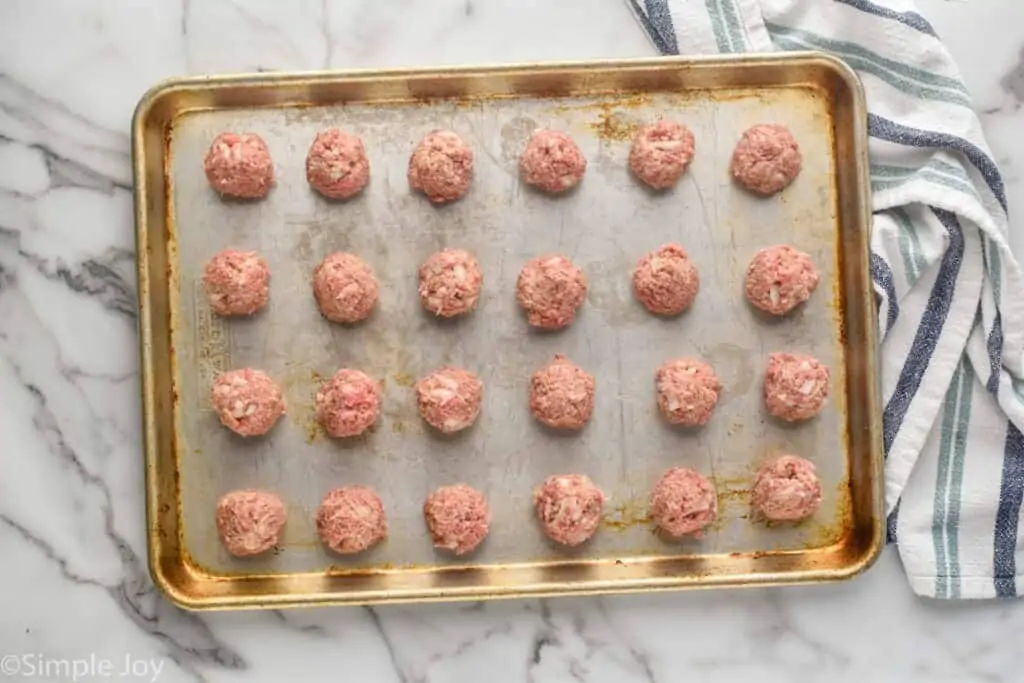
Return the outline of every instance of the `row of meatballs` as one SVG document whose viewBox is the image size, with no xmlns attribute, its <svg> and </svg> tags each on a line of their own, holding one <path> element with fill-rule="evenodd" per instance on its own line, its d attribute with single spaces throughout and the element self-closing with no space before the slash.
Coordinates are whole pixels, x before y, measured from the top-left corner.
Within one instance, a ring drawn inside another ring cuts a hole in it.
<svg viewBox="0 0 1024 683">
<path fill-rule="evenodd" d="M 759 124 L 745 131 L 734 149 L 730 167 L 733 178 L 753 193 L 767 196 L 778 192 L 794 181 L 802 166 L 802 156 L 798 144 L 788 129 L 778 124 Z M 223 197 L 255 200 L 266 195 L 274 183 L 274 166 L 267 144 L 258 134 L 225 132 L 216 136 L 203 159 L 204 170 L 211 187 Z M 426 135 L 413 149 L 406 174 L 411 188 L 423 193 L 432 203 L 441 204 L 459 199 L 467 193 L 473 177 L 474 151 L 457 133 L 447 130 L 436 130 Z M 311 187 L 328 199 L 348 199 L 360 193 L 370 180 L 370 164 L 362 138 L 336 128 L 329 128 L 317 134 L 306 157 L 306 178 Z M 661 190 L 674 186 L 687 169 L 695 153 L 695 135 L 680 122 L 662 119 L 640 129 L 633 140 L 628 165 L 634 176 L 652 189 Z M 577 186 L 584 176 L 588 162 L 574 140 L 562 130 L 538 129 L 532 132 L 519 159 L 520 176 L 526 184 L 551 194 L 561 194 Z"/>
<path fill-rule="evenodd" d="M 536 517 L 548 538 L 563 546 L 578 546 L 591 538 L 600 526 L 606 496 L 590 478 L 583 474 L 551 475 L 532 492 Z M 388 525 L 382 500 L 371 487 L 355 485 L 333 489 L 324 498 L 314 518 L 321 541 L 333 552 L 347 556 L 365 551 L 388 537 Z M 244 557 L 262 554 L 279 543 L 287 518 L 286 506 L 276 494 L 259 490 L 237 490 L 223 495 L 216 505 L 215 522 L 224 547 L 234 556 Z M 711 481 L 692 469 L 672 468 L 665 472 L 651 491 L 648 516 L 662 534 L 674 539 L 689 535 L 699 538 L 718 517 L 717 493 Z M 751 503 L 756 518 L 774 522 L 796 522 L 811 516 L 821 504 L 821 485 L 813 463 L 793 455 L 782 455 L 767 462 L 757 472 L 751 492 Z M 435 547 L 459 556 L 473 552 L 485 539 L 491 528 L 491 511 L 485 495 L 465 483 L 443 486 L 429 495 L 423 505 L 424 519 Z"/>
<path fill-rule="evenodd" d="M 544 255 L 527 262 L 519 271 L 515 295 L 531 326 L 548 331 L 570 325 L 585 300 L 589 282 L 582 270 L 562 255 Z M 781 317 L 807 300 L 819 284 L 819 275 L 809 255 L 786 244 L 760 248 L 748 264 L 744 285 L 745 298 L 758 309 Z M 321 314 L 331 322 L 351 324 L 367 319 L 379 304 L 379 286 L 372 267 L 356 255 L 338 251 L 326 257 L 313 271 L 313 293 Z M 699 272 L 681 245 L 668 243 L 642 257 L 631 272 L 633 295 L 649 312 L 663 316 L 677 316 L 691 307 L 700 287 Z M 203 286 L 212 311 L 223 316 L 252 315 L 267 305 L 270 292 L 270 274 L 267 262 L 255 252 L 226 249 L 215 255 L 204 268 Z M 478 260 L 468 250 L 449 248 L 432 254 L 418 269 L 418 291 L 422 306 L 436 316 L 450 318 L 471 312 L 479 300 L 484 277 Z"/>
<path fill-rule="evenodd" d="M 219 373 L 211 388 L 210 401 L 223 426 L 244 437 L 266 434 L 287 410 L 281 388 L 262 370 L 246 368 Z M 596 385 L 594 377 L 562 356 L 558 355 L 530 377 L 529 412 L 542 424 L 555 430 L 579 430 L 592 418 Z M 764 399 L 767 412 L 782 421 L 793 422 L 811 419 L 822 410 L 829 391 L 829 369 L 812 356 L 780 352 L 769 355 L 764 377 Z M 655 373 L 655 396 L 659 411 L 669 424 L 696 428 L 707 423 L 719 399 L 722 386 L 712 367 L 699 359 L 683 357 L 664 362 Z M 359 369 L 343 368 L 321 385 L 315 396 L 316 416 L 327 434 L 335 438 L 350 438 L 362 435 L 378 421 L 381 408 L 380 384 Z M 462 368 L 443 367 L 419 379 L 415 386 L 418 409 L 423 420 L 441 433 L 452 434 L 468 428 L 477 420 L 483 404 L 484 384 L 477 375 Z"/>
</svg>

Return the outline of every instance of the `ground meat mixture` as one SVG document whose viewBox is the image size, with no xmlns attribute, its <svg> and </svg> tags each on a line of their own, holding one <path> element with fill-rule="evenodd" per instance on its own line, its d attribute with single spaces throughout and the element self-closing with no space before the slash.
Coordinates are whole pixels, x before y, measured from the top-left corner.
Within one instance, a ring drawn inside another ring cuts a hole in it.
<svg viewBox="0 0 1024 683">
<path fill-rule="evenodd" d="M 520 171 L 522 179 L 528 184 L 550 193 L 561 193 L 575 187 L 581 180 L 586 170 L 587 162 L 579 148 L 569 135 L 560 131 L 544 129 L 538 129 L 532 134 L 520 159 Z"/>
<path fill-rule="evenodd" d="M 308 152 L 306 159 L 306 175 L 310 186 L 326 197 L 332 199 L 347 199 L 359 193 L 367 184 L 369 177 L 369 163 L 363 142 L 360 138 L 336 128 L 329 128 L 317 134 Z"/>
<path fill-rule="evenodd" d="M 491 518 L 491 512 L 487 501 L 483 494 L 467 485 L 461 484 L 440 487 L 425 500 L 423 507 L 424 516 L 435 547 L 449 551 L 456 555 L 464 555 L 476 549 L 489 533 Z"/>
<path fill-rule="evenodd" d="M 438 316 L 448 318 L 466 313 L 473 309 L 479 299 L 483 278 L 478 261 L 473 255 L 463 249 L 445 249 L 430 256 L 419 268 L 419 294 L 423 307 L 428 311 Z"/>
<path fill-rule="evenodd" d="M 665 362 L 656 372 L 655 383 L 657 402 L 662 415 L 669 423 L 689 427 L 700 426 L 707 423 L 718 400 L 721 385 L 714 371 L 708 364 L 694 358 L 679 358 Z"/>
<path fill-rule="evenodd" d="M 687 169 L 694 155 L 694 135 L 685 125 L 672 121 L 663 119 L 640 130 L 633 141 L 629 158 L 629 167 L 636 177 L 654 189 L 665 189 L 674 185 Z"/>
<path fill-rule="evenodd" d="M 544 425 L 556 429 L 579 430 L 588 422 L 593 412 L 594 405 L 595 383 L 593 376 L 573 364 L 562 355 L 556 355 L 551 363 L 532 375 L 529 402 L 529 408 L 534 417 Z"/>
<path fill-rule="evenodd" d="M 702 537 L 704 529 L 715 521 L 717 514 L 717 495 L 714 487 L 710 481 L 695 471 L 684 468 L 671 468 L 665 472 L 653 489 L 650 502 L 650 516 L 660 530 L 673 537 L 680 537 L 691 533 L 697 538 Z"/>
<path fill-rule="evenodd" d="M 216 502 L 215 523 L 222 542 L 227 551 L 238 558 L 260 554 L 270 549 L 279 542 L 287 518 L 286 509 L 280 498 L 272 493 L 256 490 L 237 490 L 224 495 Z"/>
<path fill-rule="evenodd" d="M 226 132 L 216 136 L 204 158 L 204 170 L 211 187 L 222 196 L 243 199 L 255 199 L 265 196 L 275 181 L 273 165 L 267 145 L 259 135 L 248 133 L 238 134 Z"/>
<path fill-rule="evenodd" d="M 372 313 L 378 302 L 379 292 L 378 284 L 372 269 L 360 257 L 344 252 L 337 252 L 325 258 L 314 270 L 313 279 L 314 295 L 323 316 L 332 322 L 351 324 L 364 320 Z"/>
<path fill-rule="evenodd" d="M 524 265 L 518 276 L 516 290 L 517 301 L 526 313 L 528 322 L 531 326 L 547 330 L 560 329 L 572 323 L 586 296 L 588 285 L 583 272 L 564 256 L 546 255 L 534 259 Z"/>
<path fill-rule="evenodd" d="M 754 193 L 767 196 L 778 192 L 790 184 L 800 172 L 802 165 L 802 157 L 797 143 L 787 128 L 777 124 L 762 124 L 756 125 L 744 132 L 733 153 L 731 165 L 732 174 L 739 183 Z"/>
<path fill-rule="evenodd" d="M 605 496 L 601 490 L 586 476 L 581 474 L 551 475 L 535 489 L 533 497 L 538 519 L 546 535 L 555 542 L 568 546 L 576 546 L 590 539 L 596 531 L 601 519 Z"/>
<path fill-rule="evenodd" d="M 650 312 L 660 315 L 671 316 L 680 314 L 691 306 L 700 288 L 699 274 L 682 246 L 675 244 L 666 244 L 644 256 L 637 264 L 632 275 L 632 282 L 635 296 Z"/>
<path fill-rule="evenodd" d="M 379 417 L 380 409 L 380 388 L 376 382 L 363 372 L 352 369 L 341 369 L 329 380 L 322 385 L 316 394 L 315 403 L 317 417 L 329 436 L 337 438 L 346 438 L 358 436 L 371 427 Z"/>
<path fill-rule="evenodd" d="M 242 436 L 256 436 L 266 434 L 285 412 L 285 403 L 282 391 L 264 371 L 246 368 L 223 372 L 218 375 L 211 388 L 210 397 L 211 405 L 224 426 Z"/>
<path fill-rule="evenodd" d="M 267 262 L 255 252 L 225 249 L 214 256 L 206 265 L 202 281 L 210 306 L 214 313 L 224 316 L 250 315 L 265 306 L 269 298 L 269 287 L 270 275 Z"/>
<path fill-rule="evenodd" d="M 755 307 L 774 315 L 784 315 L 808 299 L 819 283 L 819 275 L 808 254 L 786 245 L 779 245 L 760 249 L 755 255 L 748 266 L 745 283 L 745 293 L 747 298 Z"/>
<path fill-rule="evenodd" d="M 814 417 L 821 411 L 828 394 L 829 384 L 829 370 L 812 356 L 802 354 L 780 353 L 772 353 L 769 357 L 764 380 L 764 396 L 767 409 L 774 416 L 788 422 L 804 420 Z"/>
<path fill-rule="evenodd" d="M 811 515 L 819 508 L 822 499 L 820 482 L 813 464 L 807 460 L 793 455 L 783 455 L 763 465 L 757 473 L 751 499 L 754 510 L 765 519 L 772 521 L 799 521 Z"/>
<path fill-rule="evenodd" d="M 416 387 L 417 401 L 420 414 L 426 422 L 443 433 L 454 433 L 467 428 L 473 424 L 480 413 L 483 396 L 483 383 L 477 375 L 462 369 L 450 367 L 444 367 L 418 380 Z"/>
<path fill-rule="evenodd" d="M 354 485 L 334 489 L 325 496 L 316 514 L 316 525 L 319 537 L 326 546 L 336 553 L 347 555 L 363 552 L 387 537 L 388 527 L 382 500 L 374 490 L 365 486 Z"/>
<path fill-rule="evenodd" d="M 419 142 L 411 156 L 408 169 L 408 179 L 411 187 L 424 193 L 432 203 L 446 203 L 460 198 L 466 194 L 472 181 L 474 157 L 472 149 L 454 132 L 443 130 L 437 130 L 430 133 Z"/>
</svg>

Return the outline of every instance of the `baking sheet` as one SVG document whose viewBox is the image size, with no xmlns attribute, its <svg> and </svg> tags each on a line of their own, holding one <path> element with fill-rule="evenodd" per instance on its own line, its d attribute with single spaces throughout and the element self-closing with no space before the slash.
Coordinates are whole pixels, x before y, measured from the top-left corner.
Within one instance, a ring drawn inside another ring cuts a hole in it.
<svg viewBox="0 0 1024 683">
<path fill-rule="evenodd" d="M 200 111 L 177 117 L 169 143 L 181 310 L 173 340 L 179 368 L 181 537 L 190 560 L 210 574 L 229 575 L 463 564 L 501 564 L 547 560 L 783 551 L 824 547 L 837 542 L 850 515 L 845 426 L 845 381 L 837 277 L 837 224 L 830 104 L 819 88 L 790 87 L 536 99 L 530 97 Z M 556 334 L 531 332 L 514 300 L 514 284 L 520 265 L 541 253 L 563 253 L 583 269 L 591 285 L 586 302 L 573 326 Z M 783 321 L 767 321 L 744 304 L 741 279 L 755 249 L 782 241 L 810 253 L 823 279 L 809 303 Z M 549 544 L 535 523 L 530 497 L 534 485 L 552 473 L 585 472 L 607 493 L 606 522 L 589 544 L 570 551 Z M 784 451 L 811 458 L 823 481 L 821 511 L 803 525 L 769 527 L 749 521 L 749 488 L 758 463 Z M 215 371 L 240 367 L 261 367 L 285 388 L 289 412 L 266 438 L 242 440 L 220 426 L 205 397 Z M 774 199 L 757 199 L 734 187 L 728 176 L 729 156 L 742 131 L 757 122 L 788 124 L 801 145 L 805 168 L 794 184 Z M 646 501 L 654 481 L 671 466 L 689 466 L 711 477 L 719 491 L 720 519 L 703 538 L 666 544 L 646 522 Z M 356 483 L 372 486 L 382 495 L 391 528 L 388 540 L 364 555 L 342 558 L 320 547 L 312 520 L 321 497 L 333 487 Z M 212 519 L 216 499 L 227 490 L 251 487 L 275 491 L 290 508 L 287 529 L 277 553 L 238 561 L 221 548 Z M 766 418 L 759 379 L 771 351 L 813 353 L 832 370 L 832 390 L 826 412 L 810 423 L 789 427 Z M 278 183 L 265 200 L 253 203 L 223 202 L 208 187 L 200 165 L 212 137 L 226 129 L 263 135 L 274 159 Z M 560 352 L 597 377 L 594 417 L 580 435 L 555 435 L 536 424 L 527 410 L 528 377 Z M 211 317 L 199 283 L 205 261 L 224 247 L 258 250 L 268 261 L 272 275 L 270 307 L 248 321 Z M 315 423 L 312 400 L 319 380 L 341 367 L 357 367 L 383 382 L 383 416 L 373 434 L 352 444 L 326 438 Z M 438 485 L 466 481 L 486 494 L 494 512 L 491 535 L 475 554 L 459 559 L 434 551 L 422 520 L 421 501 Z M 357 253 L 373 267 L 381 284 L 380 308 L 366 324 L 346 328 L 321 319 L 310 291 L 311 271 L 322 258 L 337 249 Z M 439 208 L 409 190 L 405 175 L 409 153 L 420 137 L 434 128 L 451 128 L 476 151 L 476 176 L 468 197 Z M 643 254 L 670 240 L 682 243 L 701 272 L 701 291 L 689 313 L 669 321 L 649 315 L 632 297 L 629 272 Z M 692 354 L 712 363 L 724 387 L 711 423 L 696 432 L 671 428 L 658 416 L 652 377 L 661 361 Z M 478 256 L 484 273 L 484 292 L 475 312 L 462 320 L 438 321 L 421 310 L 416 291 L 416 269 L 432 252 L 447 247 L 464 247 Z M 478 372 L 485 384 L 484 408 L 475 427 L 456 438 L 439 438 L 419 420 L 411 384 L 443 363 Z M 697 139 L 694 163 L 675 190 L 656 194 L 643 189 L 625 169 L 634 128 L 663 115 L 690 125 Z M 316 132 L 335 125 L 363 137 L 371 162 L 371 183 L 358 198 L 340 204 L 323 199 L 306 185 L 303 159 Z M 547 197 L 520 183 L 515 166 L 527 136 L 537 127 L 563 128 L 574 137 L 590 163 L 583 184 L 567 196 Z"/>
</svg>

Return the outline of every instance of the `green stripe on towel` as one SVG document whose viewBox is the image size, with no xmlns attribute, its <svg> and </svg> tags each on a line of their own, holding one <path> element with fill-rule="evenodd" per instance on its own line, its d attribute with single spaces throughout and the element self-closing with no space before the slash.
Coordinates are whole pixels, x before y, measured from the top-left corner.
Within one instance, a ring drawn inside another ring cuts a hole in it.
<svg viewBox="0 0 1024 683">
<path fill-rule="evenodd" d="M 936 572 L 936 597 L 948 597 L 948 589 L 949 561 L 945 539 L 946 502 L 952 447 L 954 436 L 962 367 L 962 362 L 956 369 L 945 396 L 940 434 L 939 457 L 934 494 L 934 508 L 932 522 L 932 538 L 935 556 Z"/>
<path fill-rule="evenodd" d="M 889 60 L 853 44 L 829 40 L 805 31 L 800 31 L 766 23 L 773 41 L 782 48 L 793 50 L 814 50 L 830 52 L 841 58 L 856 70 L 874 75 L 896 89 L 919 98 L 971 107 L 970 96 L 959 82 Z"/>
<path fill-rule="evenodd" d="M 717 0 L 705 0 L 708 15 L 715 37 L 719 51 L 723 53 L 732 53 L 736 51 L 729 40 L 728 34 L 722 14 L 718 6 Z"/>
<path fill-rule="evenodd" d="M 961 595 L 960 575 L 959 536 L 960 513 L 963 489 L 963 478 L 966 455 L 966 447 L 972 407 L 974 372 L 970 363 L 965 356 L 960 360 L 963 368 L 960 404 L 954 447 L 951 480 L 947 508 L 947 528 L 950 575 L 949 596 L 958 599 Z"/>
<path fill-rule="evenodd" d="M 746 51 L 747 47 L 746 40 L 742 24 L 740 20 L 740 13 L 735 3 L 735 0 L 718 0 L 729 32 L 730 40 L 734 48 L 733 52 L 739 52 Z"/>
</svg>

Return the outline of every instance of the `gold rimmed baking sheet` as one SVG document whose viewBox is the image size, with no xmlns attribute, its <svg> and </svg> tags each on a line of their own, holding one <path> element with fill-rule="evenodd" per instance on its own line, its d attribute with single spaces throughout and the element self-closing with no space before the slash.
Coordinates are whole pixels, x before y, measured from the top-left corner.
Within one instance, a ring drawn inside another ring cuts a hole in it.
<svg viewBox="0 0 1024 683">
<path fill-rule="evenodd" d="M 139 104 L 133 130 L 138 244 L 150 565 L 157 584 L 177 603 L 196 609 L 486 598 L 835 580 L 853 575 L 870 564 L 882 545 L 880 449 L 873 300 L 869 277 L 865 112 L 860 87 L 851 69 L 822 54 L 781 55 L 348 73 L 266 74 L 177 80 L 155 87 Z M 591 289 L 577 322 L 563 333 L 531 334 L 513 300 L 515 278 L 522 263 L 540 253 L 565 253 L 585 270 Z M 807 306 L 782 322 L 767 323 L 742 302 L 742 275 L 757 247 L 788 242 L 812 254 L 823 281 Z M 530 490 L 548 474 L 586 472 L 609 496 L 604 525 L 591 542 L 569 553 L 546 542 L 531 517 Z M 261 367 L 284 386 L 289 413 L 266 438 L 242 441 L 220 427 L 205 401 L 214 373 L 229 367 Z M 798 428 L 779 425 L 764 414 L 759 381 L 768 353 L 777 349 L 813 353 L 830 367 L 834 385 L 825 414 Z M 805 168 L 795 183 L 774 199 L 757 199 L 733 186 L 727 171 L 731 149 L 745 127 L 770 120 L 787 124 L 801 143 Z M 783 451 L 813 459 L 825 485 L 822 509 L 803 525 L 769 527 L 750 519 L 749 490 L 757 464 Z M 651 532 L 645 501 L 657 476 L 669 466 L 691 466 L 712 478 L 718 488 L 721 518 L 702 539 L 670 544 Z M 390 524 L 389 540 L 365 555 L 341 559 L 321 548 L 311 519 L 326 490 L 352 482 L 374 486 L 383 497 Z M 211 511 L 221 493 L 246 486 L 276 491 L 289 505 L 288 529 L 276 551 L 258 559 L 234 560 L 219 545 Z M 597 377 L 595 418 L 574 437 L 553 435 L 537 427 L 525 408 L 529 374 L 561 352 Z M 266 199 L 252 203 L 223 202 L 208 188 L 200 166 L 207 145 L 222 130 L 253 131 L 265 137 L 274 160 L 278 182 Z M 374 433 L 352 445 L 326 439 L 313 419 L 312 398 L 319 379 L 344 366 L 358 367 L 384 382 L 384 413 Z M 706 429 L 684 433 L 663 425 L 653 400 L 652 376 L 659 362 L 680 355 L 699 355 L 714 365 L 724 384 L 721 403 Z M 487 493 L 494 515 L 491 536 L 468 560 L 439 555 L 431 548 L 419 508 L 433 487 L 463 480 Z M 223 320 L 211 315 L 198 284 L 205 261 L 224 247 L 258 250 L 271 264 L 272 290 L 270 307 L 250 320 Z M 371 264 L 381 282 L 381 307 L 367 324 L 344 329 L 320 319 L 310 292 L 310 270 L 336 249 L 356 252 Z M 476 151 L 475 183 L 466 199 L 438 209 L 409 190 L 405 175 L 409 152 L 421 135 L 439 126 L 457 131 Z M 667 241 L 682 242 L 701 271 L 701 292 L 692 310 L 676 320 L 655 319 L 632 300 L 628 274 L 639 256 Z M 450 245 L 475 252 L 486 276 L 478 309 L 464 320 L 442 324 L 421 312 L 416 294 L 415 267 L 433 251 Z M 471 368 L 485 380 L 485 406 L 477 426 L 459 438 L 439 440 L 419 421 L 410 384 L 445 363 Z M 643 190 L 625 170 L 630 141 L 638 126 L 661 116 L 684 121 L 696 134 L 696 158 L 677 188 L 661 195 Z M 336 125 L 363 137 L 371 161 L 371 182 L 357 200 L 328 203 L 307 187 L 304 156 L 317 130 Z M 566 129 L 590 161 L 585 181 L 568 196 L 550 198 L 525 189 L 517 178 L 516 161 L 528 134 L 537 126 Z"/>
</svg>

